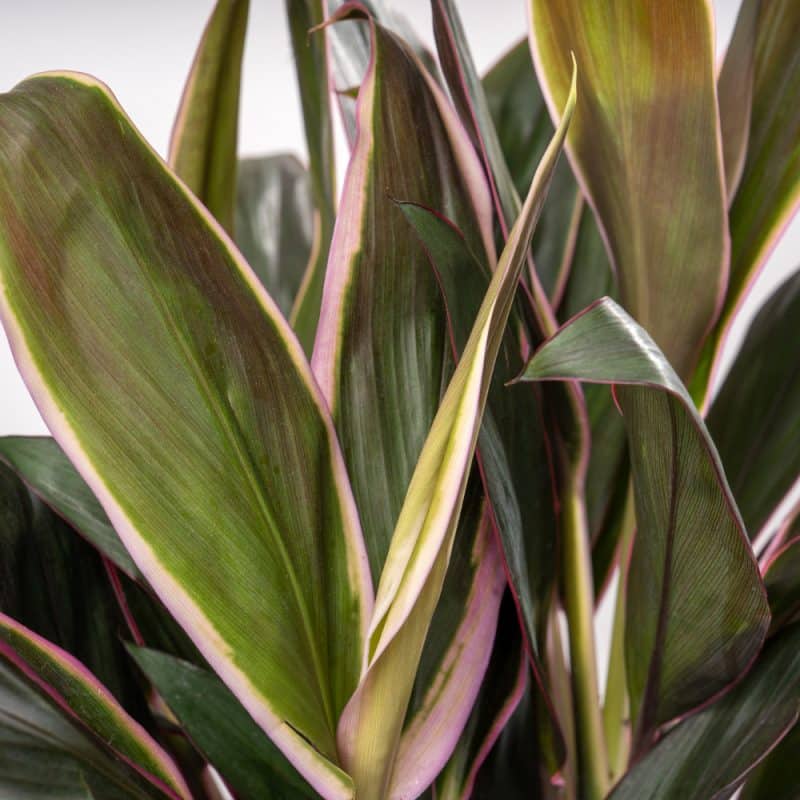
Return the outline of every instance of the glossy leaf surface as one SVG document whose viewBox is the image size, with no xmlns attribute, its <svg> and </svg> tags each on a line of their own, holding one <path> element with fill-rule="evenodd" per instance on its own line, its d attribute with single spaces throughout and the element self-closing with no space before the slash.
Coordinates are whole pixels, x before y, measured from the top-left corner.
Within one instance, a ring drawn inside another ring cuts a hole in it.
<svg viewBox="0 0 800 800">
<path fill-rule="evenodd" d="M 393 797 L 392 762 L 404 710 L 425 633 L 442 586 L 493 371 L 531 237 L 562 144 L 574 100 L 574 89 L 565 110 L 565 121 L 556 134 L 537 173 L 522 212 L 510 236 L 458 364 L 440 406 L 415 469 L 393 537 L 379 585 L 369 633 L 368 666 L 361 683 L 340 722 L 340 741 L 346 764 L 351 765 L 361 799 Z M 390 690 L 399 708 L 388 711 L 381 699 Z"/>
<path fill-rule="evenodd" d="M 53 438 L 47 437 L 0 436 L 0 456 L 32 489 L 45 502 L 100 551 L 131 577 L 138 577 L 138 571 L 113 528 L 96 497 Z"/>
<path fill-rule="evenodd" d="M 610 795 L 611 800 L 683 800 L 688 797 L 709 798 L 715 800 L 729 797 L 754 766 L 767 755 L 794 724 L 800 708 L 800 626 L 795 625 L 769 644 L 745 679 L 723 698 L 679 724 L 664 737 L 648 755 L 634 766 Z"/>
<path fill-rule="evenodd" d="M 131 654 L 175 715 L 188 736 L 220 773 L 233 790 L 245 798 L 272 798 L 283 800 L 298 798 L 314 798 L 318 796 L 299 775 L 231 693 L 217 677 L 208 671 L 155 650 L 131 647 Z"/>
<path fill-rule="evenodd" d="M 218 0 L 203 34 L 184 91 L 170 141 L 169 164 L 228 232 L 232 234 L 236 199 L 236 172 L 239 100 L 242 59 L 250 0 Z"/>
<path fill-rule="evenodd" d="M 289 154 L 257 158 L 244 158 L 239 161 L 238 168 L 235 237 L 237 245 L 285 317 L 289 318 L 312 254 L 314 209 L 311 195 L 309 174 L 297 159 Z"/>
<path fill-rule="evenodd" d="M 781 284 L 765 303 L 751 324 L 740 350 L 707 416 L 707 426 L 718 448 L 732 489 L 750 537 L 754 539 L 800 475 L 800 448 L 797 441 L 800 428 L 800 271 Z"/>
<path fill-rule="evenodd" d="M 19 670 L 69 719 L 102 742 L 110 751 L 160 793 L 175 800 L 189 800 L 190 793 L 176 766 L 162 749 L 135 720 L 128 715 L 103 685 L 75 658 L 4 614 L 0 614 L 0 655 Z"/>
<path fill-rule="evenodd" d="M 761 648 L 770 619 L 763 584 L 714 445 L 685 388 L 647 333 L 612 300 L 603 299 L 570 321 L 534 355 L 523 374 L 526 379 L 570 379 L 613 384 L 626 425 L 632 467 L 637 526 L 628 579 L 625 655 L 631 707 L 639 744 L 646 747 L 654 728 L 708 700 L 742 675 Z"/>
<path fill-rule="evenodd" d="M 3 289 L 2 316 L 15 358 L 53 434 L 95 493 L 140 570 L 230 689 L 308 779 L 329 797 L 350 797 L 350 782 L 329 759 L 335 757 L 334 720 L 357 682 L 371 590 L 355 511 L 331 421 L 297 341 L 255 277 L 205 210 L 171 175 L 143 141 L 105 88 L 89 77 L 63 74 L 35 77 L 0 99 L 0 277 Z M 47 193 L 31 175 L 49 175 Z"/>
<path fill-rule="evenodd" d="M 727 280 L 729 246 L 715 78 L 713 23 L 707 0 L 680 0 L 668 3 L 586 3 L 581 0 L 531 0 L 531 42 L 538 75 L 552 115 L 556 118 L 569 86 L 570 52 L 574 52 L 582 82 L 576 116 L 566 144 L 571 163 L 597 213 L 616 267 L 623 305 L 653 337 L 681 377 L 686 378 L 696 362 L 701 344 L 717 315 Z"/>
</svg>

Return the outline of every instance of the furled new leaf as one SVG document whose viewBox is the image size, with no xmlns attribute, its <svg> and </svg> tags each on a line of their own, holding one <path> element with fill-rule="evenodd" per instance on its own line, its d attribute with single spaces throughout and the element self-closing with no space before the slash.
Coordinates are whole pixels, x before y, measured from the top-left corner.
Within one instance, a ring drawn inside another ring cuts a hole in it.
<svg viewBox="0 0 800 800">
<path fill-rule="evenodd" d="M 800 475 L 800 448 L 797 441 L 800 428 L 800 271 L 776 289 L 753 320 L 740 350 L 707 416 L 707 425 L 720 454 L 732 490 L 750 537 L 755 539 Z"/>
<path fill-rule="evenodd" d="M 684 800 L 689 797 L 716 799 L 729 798 L 750 772 L 790 730 L 797 719 L 800 706 L 800 625 L 795 625 L 770 642 L 756 664 L 743 681 L 724 697 L 681 723 L 664 736 L 652 751 L 634 766 L 610 795 L 610 800 Z M 771 794 L 762 796 L 764 800 L 778 796 Z M 745 791 L 744 797 L 753 798 Z"/>
<path fill-rule="evenodd" d="M 242 253 L 284 315 L 289 317 L 304 278 L 312 254 L 314 207 L 312 201 L 309 174 L 296 158 L 289 154 L 256 158 L 243 158 L 238 163 L 237 198 L 235 225 L 235 240 Z"/>
<path fill-rule="evenodd" d="M 170 758 L 136 721 L 130 717 L 102 684 L 75 657 L 0 612 L 0 656 L 12 664 L 48 698 L 65 716 L 98 740 L 163 795 L 178 800 L 190 800 L 191 796 L 182 776 Z"/>
<path fill-rule="evenodd" d="M 85 75 L 55 74 L 36 77 L 0 97 L 0 311 L 18 366 L 55 437 L 94 492 L 142 573 L 207 659 L 265 731 L 323 796 L 351 797 L 349 780 L 336 765 L 335 725 L 338 714 L 357 683 L 372 591 L 356 515 L 332 423 L 299 345 L 278 310 L 211 216 L 159 161 L 103 86 Z"/>
<path fill-rule="evenodd" d="M 236 171 L 239 100 L 242 59 L 250 0 L 218 0 L 203 34 L 183 94 L 171 137 L 169 152 L 169 164 L 225 229 L 232 234 L 236 201 Z"/>
<path fill-rule="evenodd" d="M 131 654 L 179 721 L 185 732 L 219 772 L 233 790 L 245 798 L 268 798 L 272 800 L 293 800 L 318 796 L 263 733 L 261 729 L 231 693 L 215 675 L 199 667 L 155 650 L 131 647 Z"/>
<path fill-rule="evenodd" d="M 710 699 L 742 675 L 761 648 L 769 623 L 769 612 L 760 575 L 715 447 L 684 386 L 647 333 L 611 299 L 603 299 L 570 321 L 534 355 L 523 373 L 524 379 L 581 381 L 613 384 L 627 428 L 633 478 L 637 526 L 628 579 L 625 656 L 631 707 L 639 747 L 647 747 L 656 727 Z"/>
<path fill-rule="evenodd" d="M 659 3 L 530 0 L 531 44 L 539 79 L 554 119 L 568 91 L 570 71 L 569 52 L 573 51 L 585 84 L 566 143 L 572 166 L 597 214 L 617 270 L 622 303 L 655 340 L 681 377 L 687 378 L 695 364 L 704 339 L 717 315 L 727 280 L 729 246 L 715 77 L 713 24 L 708 0 L 681 0 Z"/>
<path fill-rule="evenodd" d="M 339 731 L 340 749 L 355 778 L 360 800 L 395 796 L 392 769 L 405 711 L 425 635 L 442 586 L 494 367 L 533 231 L 560 150 L 575 101 L 574 79 L 562 122 L 538 170 L 519 219 L 512 230 L 457 367 L 448 386 L 416 466 L 397 523 L 379 585 L 369 633 L 367 668 L 359 687 L 343 713 Z M 390 690 L 394 701 L 389 709 L 383 699 Z M 418 791 L 422 791 L 426 781 L 420 780 Z"/>
</svg>

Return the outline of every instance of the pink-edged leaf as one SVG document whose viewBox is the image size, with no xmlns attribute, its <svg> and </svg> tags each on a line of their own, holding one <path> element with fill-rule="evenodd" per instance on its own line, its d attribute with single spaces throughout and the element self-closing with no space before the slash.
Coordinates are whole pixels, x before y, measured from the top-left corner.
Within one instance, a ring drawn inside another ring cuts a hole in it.
<svg viewBox="0 0 800 800">
<path fill-rule="evenodd" d="M 609 3 L 587 3 L 582 0 L 530 0 L 531 44 L 539 80 L 555 120 L 569 88 L 570 52 L 574 52 L 584 84 L 567 141 L 567 154 L 601 225 L 617 273 L 623 305 L 656 341 L 680 376 L 687 378 L 695 364 L 703 342 L 717 316 L 727 283 L 729 243 L 715 77 L 713 24 L 709 0 L 677 0 L 667 3 L 638 3 L 631 0 Z"/>
<path fill-rule="evenodd" d="M 236 192 L 236 171 L 239 104 L 242 58 L 249 11 L 249 0 L 218 0 L 203 33 L 183 94 L 171 137 L 169 152 L 169 164 L 230 234 L 233 230 Z"/>
<path fill-rule="evenodd" d="M 128 715 L 111 694 L 84 665 L 68 653 L 0 612 L 0 655 L 17 668 L 71 719 L 90 733 L 111 750 L 131 768 L 173 800 L 190 800 L 191 794 L 176 766 L 164 751 L 135 720 Z"/>
<path fill-rule="evenodd" d="M 774 633 L 789 624 L 798 620 L 800 616 L 800 516 L 793 525 L 794 531 L 787 533 L 788 539 L 776 551 L 764 566 L 763 573 L 772 615 L 772 623 L 770 632 Z"/>
<path fill-rule="evenodd" d="M 358 521 L 332 421 L 300 346 L 273 302 L 213 218 L 149 148 L 103 85 L 85 75 L 55 74 L 36 77 L 0 97 L 0 311 L 17 364 L 54 436 L 93 491 L 144 576 L 234 694 L 316 790 L 328 798 L 351 798 L 352 784 L 336 763 L 335 727 L 339 713 L 357 684 L 373 593 Z"/>
<path fill-rule="evenodd" d="M 647 333 L 615 302 L 604 298 L 567 323 L 533 357 L 522 374 L 526 380 L 579 380 L 613 385 L 627 428 L 632 467 L 637 526 L 627 583 L 625 661 L 634 727 L 639 749 L 647 748 L 658 726 L 705 703 L 741 677 L 761 649 L 769 624 L 769 610 L 761 577 L 715 447 L 686 389 Z"/>
</svg>

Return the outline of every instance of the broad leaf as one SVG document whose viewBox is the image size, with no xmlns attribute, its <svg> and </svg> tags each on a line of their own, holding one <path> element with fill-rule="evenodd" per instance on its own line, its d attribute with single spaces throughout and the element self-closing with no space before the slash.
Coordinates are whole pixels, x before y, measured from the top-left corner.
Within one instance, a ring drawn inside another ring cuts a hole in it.
<svg viewBox="0 0 800 800">
<path fill-rule="evenodd" d="M 19 673 L 0 659 L 0 796 L 23 800 L 165 800 L 166 795 L 64 717 L 62 713 L 24 680 Z"/>
<path fill-rule="evenodd" d="M 795 800 L 800 786 L 797 767 L 800 754 L 800 726 L 796 723 L 792 729 L 762 761 L 750 772 L 738 800 Z"/>
<path fill-rule="evenodd" d="M 358 689 L 345 710 L 340 723 L 340 749 L 356 780 L 360 800 L 395 796 L 392 768 L 405 710 L 425 635 L 442 587 L 492 375 L 530 241 L 563 140 L 575 100 L 574 82 L 562 123 L 544 157 L 517 223 L 513 228 L 456 369 L 432 425 L 410 483 L 381 576 L 369 631 L 367 668 Z M 390 690 L 394 699 L 390 709 L 382 700 Z M 420 775 L 420 791 L 426 784 Z"/>
<path fill-rule="evenodd" d="M 154 793 L 178 800 L 188 800 L 191 796 L 182 776 L 170 758 L 139 724 L 128 715 L 108 691 L 83 664 L 69 654 L 13 620 L 4 614 L 0 614 L 0 655 L 16 667 L 31 682 L 68 718 L 100 741 L 115 756 L 123 761 L 153 787 Z M 26 717 L 27 724 L 33 724 L 31 717 Z"/>
<path fill-rule="evenodd" d="M 336 213 L 336 185 L 333 130 L 332 124 L 326 36 L 325 30 L 314 30 L 324 22 L 324 0 L 286 0 L 286 8 L 292 42 L 309 156 L 309 176 L 314 209 L 314 246 L 309 258 L 302 285 L 292 312 L 291 322 L 308 356 L 312 352 L 319 315 L 326 266 Z"/>
<path fill-rule="evenodd" d="M 747 775 L 772 749 L 795 723 L 800 707 L 800 626 L 795 625 L 769 644 L 745 679 L 723 698 L 679 724 L 666 735 L 647 756 L 634 766 L 610 795 L 610 800 L 685 800 L 688 796 L 715 800 L 730 797 Z M 764 795 L 772 800 L 775 795 Z M 746 792 L 743 797 L 753 797 Z"/>
<path fill-rule="evenodd" d="M 691 373 L 704 339 L 716 317 L 727 281 L 728 238 L 715 79 L 713 25 L 708 0 L 678 0 L 668 3 L 587 3 L 582 0 L 530 0 L 531 40 L 538 76 L 552 114 L 556 118 L 569 88 L 570 52 L 574 52 L 584 85 L 566 144 L 571 163 L 598 217 L 616 267 L 623 305 L 649 333 L 684 379 Z"/>
<path fill-rule="evenodd" d="M 756 538 L 773 512 L 800 476 L 800 449 L 797 445 L 797 433 L 800 427 L 800 271 L 775 290 L 754 319 L 730 371 L 708 414 L 707 425 L 720 453 L 730 484 L 751 539 Z"/>
<path fill-rule="evenodd" d="M 746 119 L 737 121 L 737 125 L 747 124 L 746 152 L 739 182 L 729 212 L 731 240 L 730 279 L 721 316 L 713 336 L 709 339 L 692 385 L 693 391 L 701 398 L 705 397 L 720 361 L 724 342 L 739 308 L 781 234 L 800 204 L 800 107 L 796 101 L 800 86 L 800 60 L 797 56 L 797 43 L 800 36 L 800 4 L 792 0 L 745 0 L 742 4 L 733 40 L 722 69 L 720 91 L 722 100 L 728 91 L 725 73 L 739 71 L 735 64 L 749 61 L 750 70 L 732 78 L 738 82 L 739 93 L 751 93 L 751 108 L 739 107 Z"/>
<path fill-rule="evenodd" d="M 32 437 L 10 436 L 0 438 L 0 456 L 31 488 L 35 493 L 104 555 L 131 577 L 138 578 L 138 571 L 110 523 L 100 504 L 86 483 L 58 445 L 51 437 Z"/>
<path fill-rule="evenodd" d="M 158 651 L 141 648 L 131 648 L 131 654 L 179 721 L 184 731 L 235 792 L 245 798 L 271 798 L 283 800 L 318 797 L 293 768 L 231 693 L 217 677 L 208 671 Z"/>
<path fill-rule="evenodd" d="M 236 199 L 236 167 L 239 103 L 242 59 L 250 0 L 218 0 L 205 29 L 186 84 L 170 141 L 169 162 L 174 170 L 228 232 L 232 234 Z"/>
<path fill-rule="evenodd" d="M 570 321 L 534 355 L 522 375 L 529 380 L 571 380 L 619 384 L 614 388 L 626 424 L 632 466 L 637 528 L 628 578 L 625 656 L 631 706 L 638 747 L 647 747 L 656 727 L 702 704 L 741 676 L 761 648 L 770 619 L 763 584 L 717 453 L 705 427 L 683 385 L 651 338 L 614 301 L 603 299 Z"/>
<path fill-rule="evenodd" d="M 121 638 L 125 633 L 125 621 L 117 602 L 107 566 L 93 548 L 21 483 L 4 465 L 0 465 L 0 611 L 66 650 L 85 664 L 109 689 L 129 713 L 145 724 L 151 723 L 141 685 L 129 662 Z"/>
<path fill-rule="evenodd" d="M 256 158 L 244 158 L 239 161 L 238 168 L 235 237 L 237 245 L 283 314 L 288 318 L 302 283 L 312 254 L 314 209 L 308 173 L 295 157 L 288 154 Z"/>
<path fill-rule="evenodd" d="M 17 363 L 55 437 L 100 501 L 137 566 L 216 671 L 299 770 L 326 797 L 350 797 L 353 791 L 346 776 L 334 765 L 336 717 L 357 683 L 372 591 L 355 511 L 331 420 L 301 350 L 280 313 L 209 214 L 164 167 L 102 85 L 84 75 L 56 74 L 35 77 L 0 98 L 0 311 Z"/>
</svg>

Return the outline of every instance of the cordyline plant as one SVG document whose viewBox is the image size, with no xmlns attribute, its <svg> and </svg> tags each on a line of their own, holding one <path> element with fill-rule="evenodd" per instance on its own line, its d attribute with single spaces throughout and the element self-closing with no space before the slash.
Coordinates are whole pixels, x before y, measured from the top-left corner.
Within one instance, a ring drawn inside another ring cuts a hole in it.
<svg viewBox="0 0 800 800">
<path fill-rule="evenodd" d="M 0 97 L 0 312 L 17 365 L 54 438 L 7 437 L 0 440 L 0 797 L 23 799 L 254 799 L 681 798 L 796 798 L 800 793 L 800 516 L 790 507 L 800 464 L 800 273 L 790 277 L 762 307 L 718 392 L 719 356 L 738 309 L 800 197 L 800 2 L 745 0 L 725 59 L 716 71 L 712 11 L 705 0 L 529 0 L 530 35 L 479 78 L 453 0 L 431 0 L 437 56 L 425 50 L 404 24 L 374 4 L 287 0 L 307 138 L 309 169 L 290 156 L 236 160 L 239 89 L 247 0 L 219 0 L 203 36 L 177 116 L 167 165 L 157 157 L 101 82 L 74 72 L 36 75 Z M 613 574 L 619 576 L 607 679 L 601 687 L 592 628 L 597 605 Z M 351 151 L 341 194 L 335 189 L 332 116 L 341 115 Z"/>
</svg>

